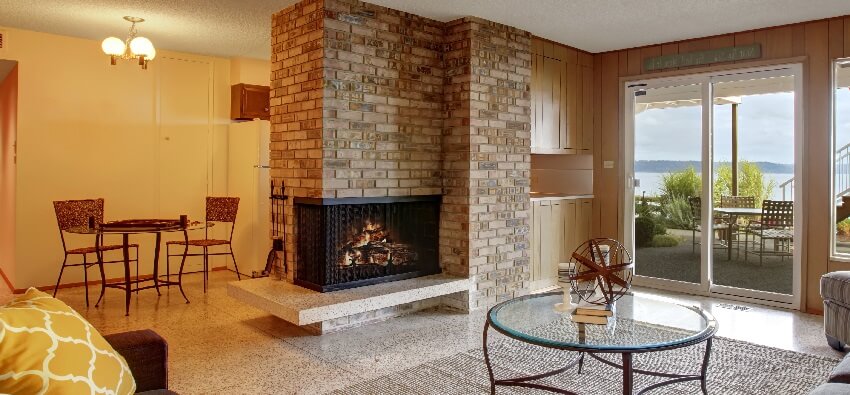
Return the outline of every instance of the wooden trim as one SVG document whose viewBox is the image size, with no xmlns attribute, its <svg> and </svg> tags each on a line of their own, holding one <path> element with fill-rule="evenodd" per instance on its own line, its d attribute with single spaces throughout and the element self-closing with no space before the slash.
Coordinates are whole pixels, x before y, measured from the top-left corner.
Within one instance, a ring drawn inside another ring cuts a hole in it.
<svg viewBox="0 0 850 395">
<path fill-rule="evenodd" d="M 15 289 L 12 283 L 8 277 L 5 274 L 2 269 L 1 267 L 0 269 L 0 277 L 2 277 L 4 281 L 10 290 L 14 292 Z"/>
<path fill-rule="evenodd" d="M 695 50 L 689 47 L 691 43 L 698 42 L 695 44 L 698 48 L 701 44 L 699 42 L 704 40 L 717 38 L 731 34 L 736 34 L 736 40 L 735 44 L 739 45 L 744 43 L 739 41 L 737 35 L 742 34 L 748 35 L 752 38 L 755 33 L 768 31 L 774 29 L 788 27 L 792 28 L 810 23 L 824 21 L 828 21 L 850 17 L 850 15 L 842 15 L 840 16 L 804 21 L 788 24 L 770 26 L 761 28 L 728 33 L 724 33 L 708 36 L 665 42 L 625 48 L 595 53 L 596 55 L 610 53 L 614 53 L 638 49 L 642 49 L 659 45 L 685 44 L 688 50 Z M 681 45 L 678 52 L 683 52 Z"/>
<path fill-rule="evenodd" d="M 765 67 L 799 63 L 805 65 L 808 60 L 807 56 L 791 57 L 778 59 L 758 60 L 741 63 L 726 63 L 710 66 L 692 68 L 653 73 L 646 73 L 634 75 L 619 76 L 619 81 L 620 87 L 627 82 L 641 80 L 646 80 L 666 78 L 692 75 L 696 74 L 711 73 L 723 71 L 731 71 L 749 68 Z"/>
<path fill-rule="evenodd" d="M 804 310 L 805 313 L 810 314 L 817 315 L 821 315 L 821 317 L 824 313 L 822 309 L 821 309 L 808 308 Z"/>
<path fill-rule="evenodd" d="M 577 48 L 552 40 L 537 36 L 532 36 L 532 40 L 539 40 L 548 43 L 561 46 L 577 51 L 577 52 L 589 55 L 594 55 L 594 53 Z M 533 47 L 531 53 L 535 53 Z M 539 55 L 543 55 L 541 52 Z"/>
<path fill-rule="evenodd" d="M 60 284 L 57 289 L 73 288 L 85 285 L 85 282 L 77 282 L 73 283 Z M 23 294 L 30 288 L 13 288 L 7 279 L 7 283 L 14 294 Z M 56 286 L 52 285 L 47 285 L 45 286 L 35 286 L 36 289 L 43 291 L 53 290 Z M 210 269 L 210 271 L 215 271 L 230 270 L 225 266 L 218 266 Z M 123 277 L 108 278 L 106 282 L 112 282 L 122 280 L 125 278 Z M 132 277 L 130 278 L 152 279 L 152 274 L 144 275 L 140 277 Z M 97 285 L 102 282 L 99 280 L 89 281 L 89 285 Z M 3 278 L 6 279 L 5 274 L 3 274 Z M 2 270 L 0 268 L 0 274 L 2 274 Z"/>
</svg>

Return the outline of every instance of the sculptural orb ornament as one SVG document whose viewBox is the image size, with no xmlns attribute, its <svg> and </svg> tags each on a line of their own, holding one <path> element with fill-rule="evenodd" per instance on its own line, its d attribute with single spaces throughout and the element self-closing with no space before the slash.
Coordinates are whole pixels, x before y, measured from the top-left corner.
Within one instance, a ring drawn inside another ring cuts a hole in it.
<svg viewBox="0 0 850 395">
<path fill-rule="evenodd" d="M 606 238 L 595 238 L 582 243 L 573 253 L 570 262 L 574 270 L 570 278 L 572 292 L 585 302 L 598 305 L 612 305 L 630 289 L 633 272 L 633 259 L 621 243 L 615 240 Z"/>
</svg>

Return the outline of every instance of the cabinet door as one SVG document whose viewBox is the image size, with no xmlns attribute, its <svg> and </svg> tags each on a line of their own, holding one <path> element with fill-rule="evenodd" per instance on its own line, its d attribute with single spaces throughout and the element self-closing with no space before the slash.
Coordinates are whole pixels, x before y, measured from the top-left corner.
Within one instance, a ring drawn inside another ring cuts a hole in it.
<svg viewBox="0 0 850 395">
<path fill-rule="evenodd" d="M 592 200 L 588 199 L 580 199 L 577 201 L 576 212 L 576 230 L 578 238 L 578 243 L 581 243 L 591 238 L 592 210 Z"/>
<path fill-rule="evenodd" d="M 541 254 L 540 241 L 541 233 L 539 227 L 541 222 L 540 219 L 541 211 L 539 202 L 533 202 L 532 207 L 532 211 L 530 219 L 531 239 L 531 261 L 530 272 L 531 290 L 536 290 L 536 284 L 540 281 L 541 267 Z"/>
<path fill-rule="evenodd" d="M 580 149 L 590 151 L 592 150 L 593 140 L 593 129 L 594 125 L 593 114 L 593 102 L 594 98 L 593 89 L 593 67 L 582 66 L 581 80 L 582 84 L 582 121 L 581 140 Z"/>
<path fill-rule="evenodd" d="M 574 149 L 578 148 L 579 137 L 578 134 L 579 129 L 578 122 L 579 121 L 578 112 L 581 87 L 579 83 L 579 77 L 578 54 L 576 50 L 572 49 L 567 49 L 566 66 L 566 73 L 567 95 L 566 99 L 567 123 L 566 129 L 568 137 L 561 148 L 568 149 Z"/>
<path fill-rule="evenodd" d="M 531 104 L 531 126 L 532 130 L 531 139 L 531 147 L 536 148 L 542 146 L 542 130 L 543 126 L 542 117 L 542 84 L 543 62 L 543 42 L 539 39 L 532 39 L 531 86 L 530 84 Z"/>
<path fill-rule="evenodd" d="M 563 214 L 564 231 L 565 239 L 564 253 L 566 257 L 565 262 L 569 260 L 578 244 L 578 235 L 575 228 L 576 226 L 576 200 L 564 200 L 563 203 L 564 207 Z"/>
<path fill-rule="evenodd" d="M 532 241 L 537 247 L 536 251 L 539 251 L 539 264 L 533 269 L 532 278 L 536 279 L 531 284 L 531 290 L 538 290 L 554 286 L 556 282 L 557 268 L 556 263 L 558 251 L 554 234 L 556 221 L 552 221 L 552 207 L 548 201 L 541 202 L 534 214 L 534 220 L 539 242 Z"/>
<path fill-rule="evenodd" d="M 564 214 L 564 201 L 552 201 L 552 213 L 553 231 L 554 245 L 551 247 L 556 251 L 554 254 L 554 263 L 556 273 L 557 271 L 557 265 L 562 262 L 564 262 L 565 251 Z"/>
<path fill-rule="evenodd" d="M 561 79 L 560 70 L 562 66 L 561 62 L 555 59 L 546 57 L 544 60 L 544 68 L 542 85 L 543 91 L 543 120 L 542 137 L 543 143 L 542 148 L 555 149 L 559 148 L 560 100 Z"/>
<path fill-rule="evenodd" d="M 270 101 L 270 88 L 266 86 L 245 85 L 242 94 L 242 101 L 243 115 L 247 118 L 252 118 L 269 119 L 270 113 L 269 103 Z"/>
</svg>

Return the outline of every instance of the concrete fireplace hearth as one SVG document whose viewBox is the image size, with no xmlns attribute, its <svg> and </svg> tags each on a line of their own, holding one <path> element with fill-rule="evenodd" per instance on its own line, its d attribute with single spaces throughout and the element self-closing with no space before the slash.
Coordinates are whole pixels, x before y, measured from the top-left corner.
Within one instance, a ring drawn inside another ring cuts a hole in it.
<svg viewBox="0 0 850 395">
<path fill-rule="evenodd" d="M 360 244 L 347 248 L 324 245 L 323 251 L 308 251 L 347 266 L 359 264 L 395 264 L 425 257 L 437 260 L 441 275 L 422 278 L 450 279 L 449 293 L 421 299 L 463 310 L 480 309 L 529 292 L 528 220 L 530 205 L 530 32 L 472 17 L 442 22 L 354 0 L 304 0 L 272 15 L 271 176 L 278 183 L 283 183 L 290 198 L 285 205 L 284 212 L 289 282 L 297 282 L 307 260 L 300 245 L 297 202 L 306 200 L 369 199 L 428 196 L 440 197 L 436 250 L 433 258 L 404 239 L 405 231 L 388 230 L 392 236 L 369 248 L 367 259 Z M 269 301 L 281 299 L 270 295 L 248 297 L 245 293 L 289 289 L 294 284 L 284 283 L 277 285 L 232 285 L 231 290 L 245 301 L 274 313 Z M 332 291 L 335 287 L 310 283 L 314 289 Z M 390 283 L 366 286 L 371 289 L 395 286 Z M 403 225 L 418 226 L 414 220 Z M 341 248 L 348 254 L 340 258 Z"/>
</svg>

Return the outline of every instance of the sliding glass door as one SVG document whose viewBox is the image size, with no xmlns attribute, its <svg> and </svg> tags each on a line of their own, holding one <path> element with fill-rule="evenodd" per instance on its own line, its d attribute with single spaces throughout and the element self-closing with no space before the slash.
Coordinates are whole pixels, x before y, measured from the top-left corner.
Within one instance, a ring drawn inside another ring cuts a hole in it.
<svg viewBox="0 0 850 395">
<path fill-rule="evenodd" d="M 800 131 L 800 66 L 785 66 L 631 82 L 625 85 L 626 132 L 625 239 L 635 256 L 635 284 L 701 294 L 717 294 L 791 307 L 798 306 L 800 225 L 798 190 L 794 188 L 794 179 L 799 179 Z"/>
</svg>

